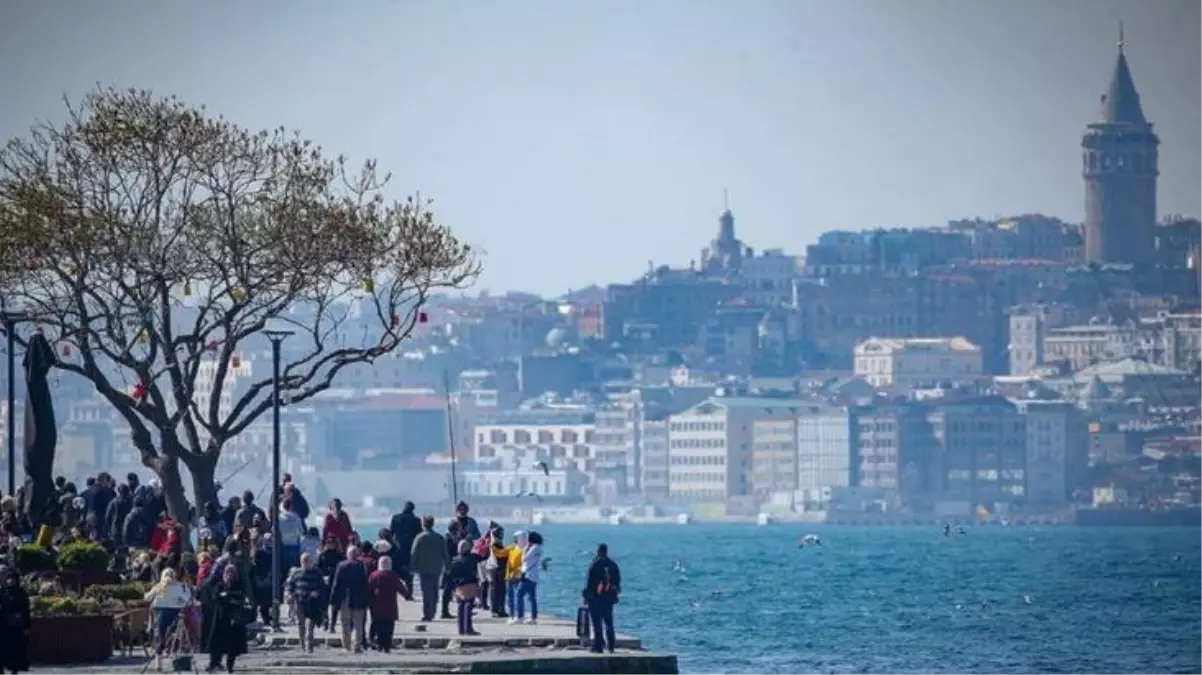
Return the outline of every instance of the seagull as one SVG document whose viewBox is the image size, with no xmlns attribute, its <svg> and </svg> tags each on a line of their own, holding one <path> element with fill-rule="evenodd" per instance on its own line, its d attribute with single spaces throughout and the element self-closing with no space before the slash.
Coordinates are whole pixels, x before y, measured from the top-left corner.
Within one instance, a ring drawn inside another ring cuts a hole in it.
<svg viewBox="0 0 1202 675">
<path fill-rule="evenodd" d="M 533 498 L 540 503 L 543 501 L 543 498 L 539 495 L 535 493 L 531 492 L 520 491 L 514 498 L 521 498 L 525 496 L 529 496 Z"/>
<path fill-rule="evenodd" d="M 1024 603 L 1028 605 L 1033 604 L 1033 599 L 1031 595 L 1029 594 L 1024 594 L 1023 599 Z"/>
<path fill-rule="evenodd" d="M 548 464 L 544 461 L 539 461 L 535 463 L 535 467 L 540 468 L 544 474 L 544 475 L 549 477 L 549 468 Z"/>
</svg>

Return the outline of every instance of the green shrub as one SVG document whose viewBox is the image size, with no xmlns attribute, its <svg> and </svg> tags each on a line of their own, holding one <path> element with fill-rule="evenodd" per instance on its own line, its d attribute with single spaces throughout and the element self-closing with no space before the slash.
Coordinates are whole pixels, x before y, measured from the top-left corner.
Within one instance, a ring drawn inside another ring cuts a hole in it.
<svg viewBox="0 0 1202 675">
<path fill-rule="evenodd" d="M 92 585 L 84 589 L 83 597 L 100 601 L 108 600 L 129 601 L 142 600 L 152 585 L 138 582 L 130 582 L 132 583 Z"/>
<path fill-rule="evenodd" d="M 35 544 L 25 544 L 18 547 L 16 553 L 16 564 L 21 574 L 26 574 L 38 572 L 57 571 L 56 558 L 52 552 Z"/>
<path fill-rule="evenodd" d="M 31 601 L 31 613 L 36 616 L 72 616 L 96 614 L 100 613 L 101 609 L 100 603 L 92 599 L 79 599 L 71 597 L 58 597 L 32 596 Z"/>
<path fill-rule="evenodd" d="M 60 548 L 58 556 L 58 566 L 60 570 L 67 571 L 92 572 L 102 572 L 107 570 L 110 559 L 110 555 L 101 544 L 83 541 L 66 544 Z"/>
</svg>

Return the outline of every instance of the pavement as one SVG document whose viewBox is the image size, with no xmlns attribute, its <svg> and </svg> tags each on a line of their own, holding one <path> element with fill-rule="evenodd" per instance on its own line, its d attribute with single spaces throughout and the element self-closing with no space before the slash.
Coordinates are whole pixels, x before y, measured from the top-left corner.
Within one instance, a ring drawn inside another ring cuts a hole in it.
<svg viewBox="0 0 1202 675">
<path fill-rule="evenodd" d="M 575 621 L 541 614 L 537 624 L 509 624 L 506 619 L 496 619 L 477 609 L 473 623 L 480 636 L 458 636 L 456 620 L 420 621 L 420 594 L 416 601 L 398 600 L 398 620 L 394 636 L 394 651 L 387 654 L 368 650 L 357 654 L 341 649 L 341 632 L 332 633 L 319 629 L 317 650 L 312 655 L 301 651 L 298 626 L 286 621 L 279 632 L 263 631 L 252 640 L 250 653 L 238 658 L 236 672 L 324 675 L 347 673 L 392 673 L 401 674 L 440 673 L 480 673 L 490 675 L 570 673 L 607 674 L 677 673 L 676 656 L 647 653 L 637 637 L 618 634 L 615 654 L 591 654 L 575 633 Z M 154 660 L 141 655 L 129 657 L 115 655 L 103 664 L 55 667 L 53 672 L 110 674 L 121 673 L 156 673 Z M 199 671 L 207 667 L 207 655 L 196 654 L 192 668 Z M 164 659 L 164 667 L 170 672 L 170 659 Z"/>
</svg>

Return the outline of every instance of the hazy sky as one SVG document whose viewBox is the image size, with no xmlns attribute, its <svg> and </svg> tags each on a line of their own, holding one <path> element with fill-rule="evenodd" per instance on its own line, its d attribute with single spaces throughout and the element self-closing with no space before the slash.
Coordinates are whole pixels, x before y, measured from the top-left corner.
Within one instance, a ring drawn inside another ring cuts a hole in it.
<svg viewBox="0 0 1202 675">
<path fill-rule="evenodd" d="M 589 284 L 628 280 L 645 270 L 648 261 L 685 265 L 716 232 L 724 187 L 729 188 L 739 236 L 758 249 L 779 247 L 798 252 L 826 228 L 939 225 L 953 218 L 1040 211 L 1078 222 L 1084 212 L 1078 144 L 1085 124 L 1094 118 L 1113 66 L 1119 20 L 1125 21 L 1129 60 L 1146 112 L 1161 137 L 1160 211 L 1199 214 L 1201 182 L 1199 0 L 793 0 L 314 1 L 5 0 L 0 9 L 0 138 L 23 133 L 35 119 L 58 117 L 63 93 L 77 97 L 98 82 L 175 94 L 253 128 L 285 125 L 357 160 L 373 156 L 394 173 L 394 196 L 421 190 L 460 235 L 486 251 L 483 287 L 557 293 Z"/>
</svg>

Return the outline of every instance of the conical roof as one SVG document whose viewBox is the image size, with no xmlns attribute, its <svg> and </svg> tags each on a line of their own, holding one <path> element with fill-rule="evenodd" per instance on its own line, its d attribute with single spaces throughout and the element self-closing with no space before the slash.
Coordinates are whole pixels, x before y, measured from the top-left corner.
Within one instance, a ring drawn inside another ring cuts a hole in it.
<svg viewBox="0 0 1202 675">
<path fill-rule="evenodd" d="M 1099 376 L 1095 375 L 1086 385 L 1082 393 L 1082 398 L 1086 401 L 1102 401 L 1110 399 L 1112 395 L 1110 388 L 1101 380 Z"/>
<path fill-rule="evenodd" d="M 1102 100 L 1101 122 L 1111 124 L 1124 124 L 1143 125 L 1147 124 L 1125 54 L 1121 44 L 1107 93 Z"/>
</svg>

